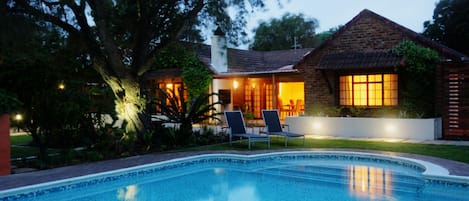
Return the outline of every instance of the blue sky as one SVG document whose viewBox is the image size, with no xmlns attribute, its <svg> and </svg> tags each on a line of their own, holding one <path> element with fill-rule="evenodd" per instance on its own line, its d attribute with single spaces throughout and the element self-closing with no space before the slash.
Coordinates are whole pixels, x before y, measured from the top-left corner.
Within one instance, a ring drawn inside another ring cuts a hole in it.
<svg viewBox="0 0 469 201">
<path fill-rule="evenodd" d="M 438 0 L 280 0 L 282 6 L 278 6 L 278 0 L 266 0 L 266 5 L 267 11 L 263 12 L 257 12 L 251 13 L 248 17 L 247 32 L 251 38 L 253 36 L 252 29 L 256 28 L 260 21 L 267 21 L 272 18 L 279 18 L 288 12 L 294 14 L 303 13 L 306 17 L 315 18 L 319 21 L 319 28 L 315 31 L 319 32 L 326 31 L 332 28 L 346 23 L 364 9 L 368 9 L 410 29 L 419 33 L 423 31 L 423 22 L 432 19 L 433 11 Z M 241 46 L 240 48 L 245 48 L 248 46 Z"/>
</svg>

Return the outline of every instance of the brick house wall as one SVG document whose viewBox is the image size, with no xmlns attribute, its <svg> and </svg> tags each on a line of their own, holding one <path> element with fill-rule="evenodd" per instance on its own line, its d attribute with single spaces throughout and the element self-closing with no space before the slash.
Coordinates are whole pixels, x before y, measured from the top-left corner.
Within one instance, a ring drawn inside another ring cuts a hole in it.
<svg viewBox="0 0 469 201">
<path fill-rule="evenodd" d="M 404 40 L 411 40 L 416 43 L 425 47 L 429 47 L 439 52 L 443 59 L 449 58 L 455 55 L 459 55 L 452 50 L 446 47 L 436 43 L 406 28 L 368 10 L 364 10 L 345 25 L 313 51 L 304 57 L 295 67 L 304 75 L 305 87 L 305 110 L 307 110 L 315 105 L 322 106 L 338 106 L 338 73 L 344 71 L 328 71 L 318 70 L 317 67 L 325 55 L 346 52 L 362 52 L 385 51 L 390 50 Z M 359 69 L 356 73 L 369 73 L 374 71 L 382 73 L 389 72 L 394 72 L 393 68 L 379 69 L 381 67 L 377 65 L 375 69 Z M 349 71 L 348 73 L 355 73 Z"/>
</svg>

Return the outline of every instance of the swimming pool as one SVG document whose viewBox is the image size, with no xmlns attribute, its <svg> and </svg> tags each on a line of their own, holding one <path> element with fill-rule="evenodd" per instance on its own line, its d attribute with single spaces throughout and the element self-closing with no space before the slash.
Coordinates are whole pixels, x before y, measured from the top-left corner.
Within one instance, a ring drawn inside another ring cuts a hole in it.
<svg viewBox="0 0 469 201">
<path fill-rule="evenodd" d="M 254 155 L 212 154 L 195 156 L 91 175 L 13 189 L 0 192 L 0 200 L 149 200 L 214 201 L 218 200 L 231 201 L 296 200 L 423 200 L 469 200 L 469 178 L 463 177 L 447 176 L 447 170 L 431 163 L 406 158 L 356 152 L 326 151 L 294 151 Z"/>
</svg>

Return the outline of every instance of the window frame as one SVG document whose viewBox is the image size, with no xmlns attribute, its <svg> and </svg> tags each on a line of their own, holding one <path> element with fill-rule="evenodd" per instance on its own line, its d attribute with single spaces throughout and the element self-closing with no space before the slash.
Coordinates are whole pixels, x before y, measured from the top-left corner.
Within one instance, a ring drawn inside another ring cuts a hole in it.
<svg viewBox="0 0 469 201">
<path fill-rule="evenodd" d="M 395 72 L 382 72 L 352 73 L 347 73 L 337 74 L 337 105 L 344 107 L 354 107 L 371 108 L 394 107 L 399 105 L 399 74 Z M 359 81 L 355 82 L 353 77 L 352 78 L 352 83 L 350 88 L 351 92 L 351 104 L 344 104 L 342 96 L 347 90 L 342 90 L 342 85 L 341 78 L 345 77 L 346 80 L 348 76 L 361 76 L 366 76 L 366 81 Z M 354 85 L 358 85 L 360 84 L 364 84 L 366 89 L 366 105 L 357 105 L 355 102 L 355 97 Z M 380 84 L 381 90 L 381 99 L 380 97 L 381 105 L 370 105 L 370 85 L 374 84 Z M 390 89 L 390 97 L 385 96 L 386 90 L 385 75 L 391 75 L 389 85 Z M 369 81 L 369 76 L 380 75 L 381 81 Z M 392 91 L 396 91 L 394 95 Z M 395 82 L 395 85 L 391 84 Z M 386 104 L 387 101 L 390 104 Z"/>
</svg>

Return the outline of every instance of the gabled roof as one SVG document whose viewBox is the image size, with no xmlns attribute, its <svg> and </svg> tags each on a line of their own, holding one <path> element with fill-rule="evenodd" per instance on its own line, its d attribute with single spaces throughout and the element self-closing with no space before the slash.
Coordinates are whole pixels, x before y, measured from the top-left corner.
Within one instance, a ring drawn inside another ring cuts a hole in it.
<svg viewBox="0 0 469 201">
<path fill-rule="evenodd" d="M 403 58 L 401 57 L 386 51 L 373 51 L 369 52 L 343 52 L 324 55 L 316 69 L 333 69 L 337 70 L 342 69 L 361 69 L 381 67 L 394 67 L 399 66 L 403 62 Z"/>
<path fill-rule="evenodd" d="M 228 72 L 223 74 L 250 74 L 267 73 L 290 72 L 296 72 L 292 67 L 308 53 L 314 49 L 312 48 L 294 49 L 288 50 L 266 51 L 262 51 L 244 50 L 228 48 Z M 206 66 L 211 66 L 210 62 L 211 58 L 211 50 L 209 45 L 198 45 L 195 50 L 198 57 Z"/>
<path fill-rule="evenodd" d="M 353 26 L 359 21 L 365 18 L 372 18 L 382 22 L 393 29 L 398 30 L 401 34 L 403 38 L 413 41 L 419 44 L 429 48 L 433 49 L 441 54 L 446 59 L 450 59 L 454 61 L 462 61 L 467 56 L 457 51 L 445 46 L 411 30 L 390 20 L 371 11 L 367 9 L 362 11 L 350 21 L 343 26 L 335 33 L 323 42 L 320 46 L 316 48 L 301 60 L 298 64 L 304 62 L 307 57 L 311 56 L 316 54 L 326 47 L 332 44 L 335 39 L 342 35 L 345 31 L 349 29 Z M 363 52 L 360 59 L 366 59 L 362 57 L 366 55 L 369 56 L 376 57 L 375 53 L 369 53 Z M 323 67 L 326 66 L 325 63 L 331 63 L 330 58 L 323 62 Z M 332 55 L 328 57 L 334 57 L 337 59 L 339 55 Z M 356 54 L 356 53 L 351 53 L 351 55 Z M 386 60 L 383 58 L 379 60 Z"/>
</svg>

